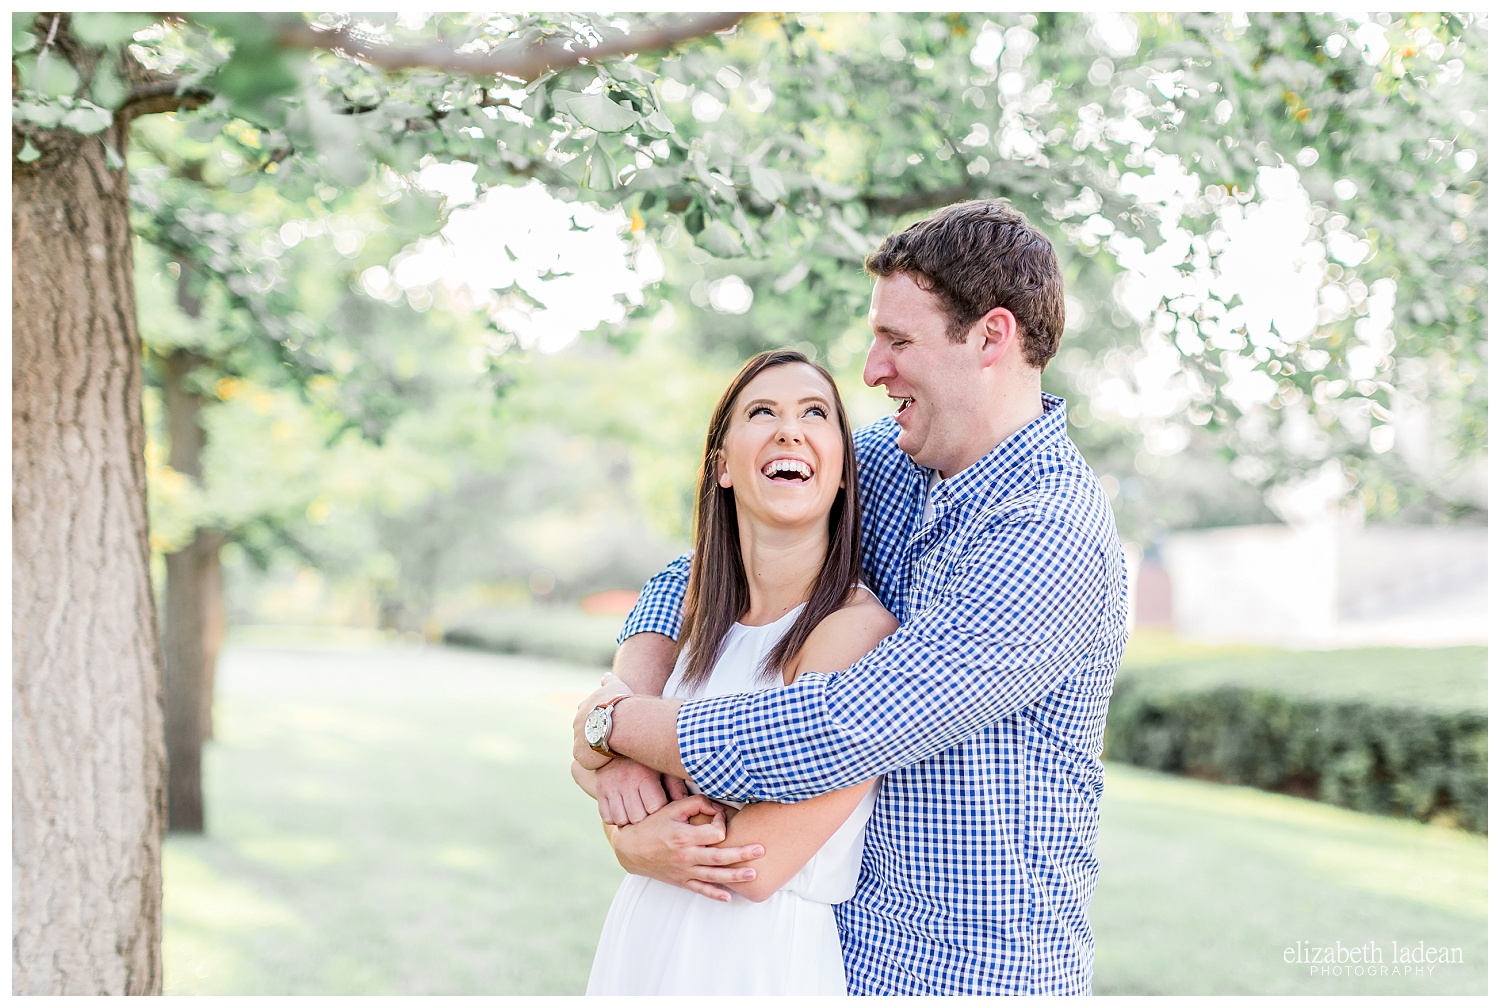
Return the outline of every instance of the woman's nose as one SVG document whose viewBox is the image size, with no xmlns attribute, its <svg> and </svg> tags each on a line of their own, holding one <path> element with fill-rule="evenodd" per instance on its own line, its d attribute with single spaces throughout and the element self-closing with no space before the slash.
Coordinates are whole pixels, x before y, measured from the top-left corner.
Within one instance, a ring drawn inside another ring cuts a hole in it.
<svg viewBox="0 0 1500 1008">
<path fill-rule="evenodd" d="M 778 430 L 777 439 L 779 443 L 800 443 L 802 439 L 799 422 L 795 418 L 789 417 L 784 419 Z"/>
</svg>

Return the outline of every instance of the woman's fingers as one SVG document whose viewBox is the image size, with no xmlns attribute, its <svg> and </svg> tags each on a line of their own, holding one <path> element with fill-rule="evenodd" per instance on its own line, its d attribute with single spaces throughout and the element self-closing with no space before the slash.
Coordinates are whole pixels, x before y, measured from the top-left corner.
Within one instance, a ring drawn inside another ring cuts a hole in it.
<svg viewBox="0 0 1500 1008">
<path fill-rule="evenodd" d="M 719 902 L 730 902 L 731 894 L 726 890 L 714 885 L 690 879 L 684 883 L 684 887 L 693 892 Z"/>
</svg>

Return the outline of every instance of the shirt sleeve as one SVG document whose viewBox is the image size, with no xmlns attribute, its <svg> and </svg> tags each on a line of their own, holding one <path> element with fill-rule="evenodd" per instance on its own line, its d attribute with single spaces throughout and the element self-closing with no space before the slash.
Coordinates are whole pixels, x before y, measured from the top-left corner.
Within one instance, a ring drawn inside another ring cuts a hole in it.
<svg viewBox="0 0 1500 1008">
<path fill-rule="evenodd" d="M 628 637 L 641 632 L 653 632 L 663 634 L 676 640 L 680 632 L 682 620 L 682 606 L 690 568 L 690 554 L 683 554 L 647 582 L 617 637 L 617 644 L 623 644 Z"/>
<path fill-rule="evenodd" d="M 1035 520 L 998 524 L 960 558 L 939 594 L 906 624 L 845 672 L 805 673 L 787 688 L 684 702 L 676 723 L 684 766 L 706 794 L 741 801 L 800 801 L 912 764 L 940 752 L 1048 694 L 1079 668 L 1101 621 L 1118 603 L 1108 590 L 1113 579 L 1123 578 L 1122 560 L 1078 528 L 1063 522 Z"/>
</svg>

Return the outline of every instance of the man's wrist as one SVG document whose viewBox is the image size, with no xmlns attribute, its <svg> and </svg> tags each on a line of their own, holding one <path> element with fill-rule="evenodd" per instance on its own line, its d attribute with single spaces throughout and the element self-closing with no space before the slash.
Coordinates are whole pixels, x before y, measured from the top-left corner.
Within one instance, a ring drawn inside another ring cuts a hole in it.
<svg viewBox="0 0 1500 1008">
<path fill-rule="evenodd" d="M 605 740 L 605 745 L 613 757 L 621 759 L 632 759 L 627 755 L 615 747 L 628 736 L 628 732 L 620 732 L 622 710 L 628 701 L 638 699 L 636 694 L 627 694 L 613 702 L 611 712 L 611 721 L 609 733 Z"/>
<path fill-rule="evenodd" d="M 611 741 L 614 734 L 615 714 L 620 703 L 631 694 L 623 693 L 609 698 L 593 707 L 584 723 L 584 741 L 594 753 L 607 759 L 613 759 L 618 754 L 611 746 Z"/>
</svg>

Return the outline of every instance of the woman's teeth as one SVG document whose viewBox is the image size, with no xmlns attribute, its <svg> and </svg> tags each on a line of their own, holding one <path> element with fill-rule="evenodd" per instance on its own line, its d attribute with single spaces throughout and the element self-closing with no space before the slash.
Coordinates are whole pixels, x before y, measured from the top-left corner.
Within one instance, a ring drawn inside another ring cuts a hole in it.
<svg viewBox="0 0 1500 1008">
<path fill-rule="evenodd" d="M 779 476 L 793 477 L 803 480 L 810 479 L 812 475 L 812 470 L 807 464 L 799 460 L 791 459 L 775 459 L 765 465 L 762 470 L 763 475 L 773 479 Z"/>
</svg>

